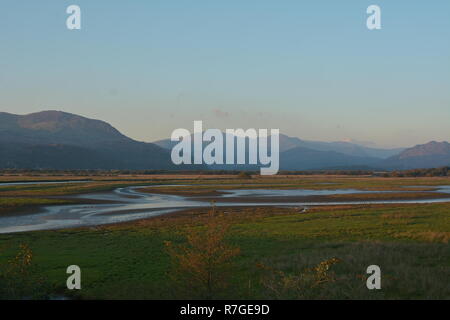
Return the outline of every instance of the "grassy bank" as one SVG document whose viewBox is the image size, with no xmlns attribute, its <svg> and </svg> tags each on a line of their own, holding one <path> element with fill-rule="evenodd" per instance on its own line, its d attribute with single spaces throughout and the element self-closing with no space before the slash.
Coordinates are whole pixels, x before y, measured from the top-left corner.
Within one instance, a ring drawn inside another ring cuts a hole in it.
<svg viewBox="0 0 450 320">
<path fill-rule="evenodd" d="M 217 293 L 216 298 L 285 298 L 289 299 L 306 298 L 355 298 L 450 299 L 450 289 L 447 282 L 450 277 L 450 204 L 416 205 L 351 206 L 319 208 L 302 213 L 293 209 L 279 208 L 224 208 L 224 214 L 232 218 L 233 225 L 227 238 L 229 243 L 242 249 L 232 269 L 228 289 Z M 196 298 L 196 290 L 190 290 L 189 295 L 169 277 L 171 266 L 169 257 L 164 247 L 164 242 L 184 243 L 185 239 L 184 232 L 191 227 L 202 228 L 207 208 L 172 215 L 118 225 L 93 228 L 38 232 L 9 235 L 0 235 L 0 265 L 14 257 L 20 244 L 28 244 L 33 253 L 33 274 L 45 279 L 45 290 L 49 293 L 59 293 L 85 299 L 122 299 Z M 322 262 L 336 257 L 340 261 L 329 268 L 333 280 L 318 286 L 310 286 L 299 277 Z M 66 269 L 71 263 L 82 267 L 82 290 L 73 293 L 65 289 Z M 382 291 L 368 291 L 365 285 L 366 267 L 373 264 L 380 265 L 382 272 Z"/>
<path fill-rule="evenodd" d="M 36 209 L 37 207 L 51 205 L 59 205 L 66 204 L 75 203 L 74 201 L 59 199 L 34 198 L 16 197 L 2 197 L 0 200 L 0 215 L 11 215 L 26 212 L 30 209 Z"/>
</svg>

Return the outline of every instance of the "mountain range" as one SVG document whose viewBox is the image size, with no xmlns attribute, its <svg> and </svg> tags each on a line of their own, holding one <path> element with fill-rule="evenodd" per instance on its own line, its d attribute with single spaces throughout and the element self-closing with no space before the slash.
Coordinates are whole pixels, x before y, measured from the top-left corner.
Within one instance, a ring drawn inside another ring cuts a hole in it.
<svg viewBox="0 0 450 320">
<path fill-rule="evenodd" d="M 44 111 L 26 115 L 17 115 L 6 113 L 0 113 L 0 168 L 55 169 L 109 169 L 134 170 L 157 169 L 171 170 L 180 169 L 171 162 L 169 151 L 151 143 L 139 142 L 125 136 L 109 124 L 103 121 L 90 119 L 69 113 L 54 111 Z"/>
<path fill-rule="evenodd" d="M 231 165 L 189 165 L 175 166 L 170 159 L 170 150 L 176 143 L 168 139 L 149 143 L 136 141 L 126 136 L 104 121 L 90 119 L 73 114 L 57 111 L 43 111 L 26 115 L 18 115 L 0 112 L 0 168 L 53 169 L 108 169 L 131 170 L 187 170 L 228 169 L 236 170 L 247 169 L 255 169 L 255 166 Z M 280 135 L 280 170 L 363 169 L 382 170 L 430 168 L 450 165 L 450 144 L 446 142 L 431 142 L 405 149 L 386 149 L 369 147 L 350 142 L 330 142 L 310 141 L 284 135 Z"/>
<path fill-rule="evenodd" d="M 434 168 L 448 166 L 450 165 L 450 144 L 447 142 L 439 142 L 433 141 L 426 144 L 419 145 L 405 150 L 399 154 L 389 158 L 384 161 L 384 167 L 389 168 L 403 170 L 407 169 L 426 168 Z"/>
</svg>

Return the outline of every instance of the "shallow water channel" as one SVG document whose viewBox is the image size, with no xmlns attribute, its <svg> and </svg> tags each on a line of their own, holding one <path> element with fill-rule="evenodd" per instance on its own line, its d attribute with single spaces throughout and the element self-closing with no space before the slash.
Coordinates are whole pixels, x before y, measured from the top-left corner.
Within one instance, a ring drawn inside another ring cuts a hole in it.
<svg viewBox="0 0 450 320">
<path fill-rule="evenodd" d="M 209 201 L 200 201 L 194 197 L 186 197 L 174 195 L 165 195 L 139 192 L 139 187 L 127 187 L 108 192 L 73 196 L 75 198 L 81 199 L 104 200 L 114 202 L 110 204 L 88 204 L 45 206 L 30 213 L 0 217 L 0 233 L 8 233 L 69 228 L 85 226 L 92 226 L 116 223 L 152 217 L 188 208 L 206 207 L 211 205 Z M 430 203 L 450 202 L 450 198 L 398 200 L 354 201 L 330 202 L 301 202 L 292 200 L 288 197 L 303 196 L 317 196 L 347 194 L 387 193 L 391 191 L 369 191 L 353 189 L 319 190 L 293 189 L 288 190 L 266 189 L 236 189 L 232 190 L 217 190 L 223 192 L 223 195 L 214 197 L 216 206 L 271 206 L 302 207 L 326 205 L 361 204 Z M 283 201 L 276 200 L 267 202 L 238 202 L 247 197 L 284 197 Z M 432 192 L 450 193 L 450 186 L 439 186 Z M 236 198 L 236 202 L 221 202 L 220 198 Z"/>
</svg>

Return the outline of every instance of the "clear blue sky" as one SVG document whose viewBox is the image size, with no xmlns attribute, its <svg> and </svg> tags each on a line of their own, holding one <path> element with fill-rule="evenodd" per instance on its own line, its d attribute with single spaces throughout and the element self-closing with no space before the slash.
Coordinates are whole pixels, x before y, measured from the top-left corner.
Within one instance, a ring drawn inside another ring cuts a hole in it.
<svg viewBox="0 0 450 320">
<path fill-rule="evenodd" d="M 2 0 L 0 6 L 0 111 L 22 114 L 51 109 L 61 110 L 107 121 L 129 136 L 139 140 L 150 141 L 170 136 L 172 130 L 182 127 L 192 130 L 193 120 L 203 120 L 207 128 L 280 128 L 282 133 L 306 139 L 330 141 L 348 139 L 371 141 L 383 146 L 407 146 L 434 140 L 450 140 L 450 1 L 372 0 L 221 0 L 133 0 L 129 1 L 75 0 Z M 366 9 L 371 3 L 382 7 L 382 31 L 369 31 L 366 27 Z M 72 4 L 80 5 L 82 12 L 82 31 L 66 30 L 66 7 Z"/>
</svg>

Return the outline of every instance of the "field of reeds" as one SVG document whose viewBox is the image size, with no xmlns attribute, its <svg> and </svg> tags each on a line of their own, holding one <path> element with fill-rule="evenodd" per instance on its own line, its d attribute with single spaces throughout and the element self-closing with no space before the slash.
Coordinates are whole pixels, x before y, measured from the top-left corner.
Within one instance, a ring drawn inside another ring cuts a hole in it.
<svg viewBox="0 0 450 320">
<path fill-rule="evenodd" d="M 118 299 L 195 299 L 199 298 L 220 299 L 450 299 L 450 203 L 435 204 L 355 205 L 316 207 L 304 212 L 298 208 L 258 207 L 209 208 L 193 209 L 154 218 L 108 226 L 0 235 L 0 299 L 27 298 Z M 161 184 L 198 184 L 190 188 L 190 192 L 214 192 L 217 179 L 183 177 L 121 177 L 103 178 L 80 184 L 54 185 L 24 185 L 0 187 L 0 213 L 9 214 L 34 206 L 62 203 L 65 195 L 110 190 L 119 186 Z M 406 186 L 423 186 L 424 191 L 438 185 L 449 185 L 447 178 L 408 178 L 330 177 L 318 176 L 314 177 L 291 177 L 239 179 L 232 177 L 221 177 L 220 189 L 227 189 L 227 183 L 248 188 L 249 183 L 266 188 L 361 188 L 369 190 L 397 190 Z M 82 289 L 71 291 L 66 288 L 66 270 L 69 265 L 79 265 L 82 271 Z M 382 273 L 382 290 L 368 290 L 366 286 L 367 275 L 366 270 L 369 265 L 379 265 Z M 188 192 L 182 186 L 176 187 L 165 187 L 161 192 Z"/>
</svg>

